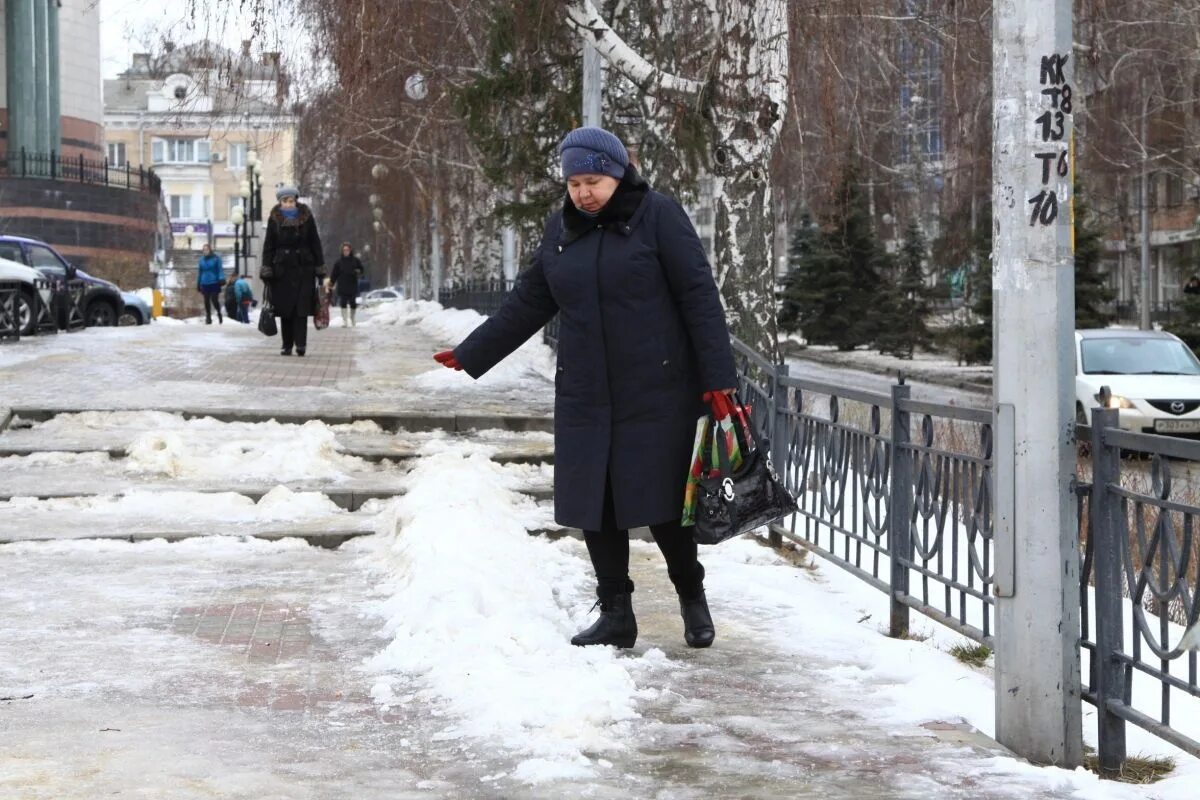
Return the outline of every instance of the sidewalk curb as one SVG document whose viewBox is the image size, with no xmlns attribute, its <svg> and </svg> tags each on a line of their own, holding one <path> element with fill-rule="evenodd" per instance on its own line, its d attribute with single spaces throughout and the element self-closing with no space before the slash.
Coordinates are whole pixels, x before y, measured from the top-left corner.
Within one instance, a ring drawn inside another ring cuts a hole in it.
<svg viewBox="0 0 1200 800">
<path fill-rule="evenodd" d="M 446 415 L 391 413 L 334 413 L 323 412 L 314 414 L 284 411 L 267 411 L 221 408 L 195 409 L 129 408 L 87 408 L 23 407 L 9 409 L 9 418 L 16 416 L 34 422 L 44 422 L 58 415 L 88 412 L 111 412 L 134 413 L 157 411 L 177 414 L 186 419 L 212 418 L 222 422 L 260 423 L 273 420 L 282 424 L 302 424 L 314 419 L 330 425 L 349 424 L 359 421 L 373 421 L 388 433 L 403 430 L 411 432 L 425 432 L 439 430 L 458 433 L 484 429 L 499 429 L 516 432 L 553 432 L 553 416 L 493 415 L 480 414 Z"/>
<path fill-rule="evenodd" d="M 810 361 L 824 365 L 888 376 L 898 380 L 900 375 L 931 384 L 989 395 L 994 391 L 991 383 L 954 378 L 923 370 L 916 362 L 910 367 L 898 368 L 854 361 L 836 354 L 781 343 L 781 351 L 782 357 Z"/>
</svg>

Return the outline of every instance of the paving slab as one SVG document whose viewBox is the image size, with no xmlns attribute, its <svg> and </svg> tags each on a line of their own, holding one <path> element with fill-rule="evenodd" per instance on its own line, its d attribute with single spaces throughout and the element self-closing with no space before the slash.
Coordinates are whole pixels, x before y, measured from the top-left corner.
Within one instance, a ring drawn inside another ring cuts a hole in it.
<svg viewBox="0 0 1200 800">
<path fill-rule="evenodd" d="M 455 430 L 495 426 L 494 419 L 522 430 L 535 425 L 547 430 L 553 404 L 552 381 L 532 375 L 527 379 L 544 385 L 545 391 L 530 391 L 527 385 L 497 387 L 463 378 L 460 384 L 439 391 L 417 390 L 412 382 L 425 373 L 439 369 L 431 354 L 458 343 L 433 339 L 416 326 L 341 327 L 338 321 L 327 330 L 310 332 L 308 354 L 303 358 L 279 356 L 279 339 L 263 337 L 251 326 L 229 323 L 221 326 L 173 322 L 123 328 L 91 329 L 70 335 L 32 337 L 0 346 L 0 386 L 4 387 L 4 406 L 55 412 L 89 409 L 164 409 L 253 421 L 265 415 L 287 420 L 379 418 L 411 429 L 423 420 L 442 429 L 453 423 Z"/>
</svg>

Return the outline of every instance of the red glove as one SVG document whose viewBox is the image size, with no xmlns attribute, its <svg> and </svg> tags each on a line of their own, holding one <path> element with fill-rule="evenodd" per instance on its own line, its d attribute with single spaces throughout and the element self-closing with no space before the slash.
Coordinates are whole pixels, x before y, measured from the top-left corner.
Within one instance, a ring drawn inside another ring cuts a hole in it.
<svg viewBox="0 0 1200 800">
<path fill-rule="evenodd" d="M 462 371 L 463 367 L 457 360 L 454 355 L 454 351 L 449 350 L 434 354 L 433 358 L 444 366 L 458 371 Z"/>
<path fill-rule="evenodd" d="M 734 392 L 733 388 L 714 392 L 707 392 L 702 396 L 702 400 L 710 403 L 713 415 L 717 420 L 734 414 L 734 404 L 729 393 Z"/>
</svg>

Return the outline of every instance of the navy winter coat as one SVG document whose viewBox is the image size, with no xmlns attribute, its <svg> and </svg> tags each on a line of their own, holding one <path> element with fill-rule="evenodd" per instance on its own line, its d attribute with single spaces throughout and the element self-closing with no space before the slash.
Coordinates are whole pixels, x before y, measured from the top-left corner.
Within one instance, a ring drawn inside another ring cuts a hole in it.
<svg viewBox="0 0 1200 800">
<path fill-rule="evenodd" d="M 737 385 L 728 329 L 711 270 L 695 230 L 681 207 L 673 199 L 652 190 L 631 166 L 598 218 L 587 218 L 568 201 L 548 221 L 541 244 L 502 307 L 453 351 L 471 377 L 480 377 L 559 313 L 560 329 L 557 359 L 555 417 L 555 519 L 561 525 L 600 531 L 606 481 L 611 481 L 616 523 L 621 530 L 680 519 L 697 417 L 706 412 L 701 393 Z"/>
<path fill-rule="evenodd" d="M 280 205 L 276 205 L 269 214 L 263 248 L 261 264 L 270 269 L 270 277 L 260 274 L 269 289 L 269 302 L 275 315 L 286 318 L 312 315 L 318 306 L 317 281 L 325 276 L 323 251 L 314 217 L 306 204 L 298 204 L 298 214 L 291 219 L 284 216 Z"/>
</svg>

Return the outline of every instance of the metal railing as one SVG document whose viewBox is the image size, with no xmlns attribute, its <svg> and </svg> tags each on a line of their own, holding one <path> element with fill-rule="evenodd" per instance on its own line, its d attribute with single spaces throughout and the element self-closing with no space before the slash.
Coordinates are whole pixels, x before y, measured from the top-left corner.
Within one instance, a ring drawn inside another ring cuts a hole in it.
<svg viewBox="0 0 1200 800">
<path fill-rule="evenodd" d="M 970 638 L 992 648 L 994 619 L 991 486 L 992 422 L 990 411 L 914 401 L 903 381 L 893 386 L 889 396 L 791 377 L 785 365 L 773 365 L 739 340 L 733 339 L 743 399 L 752 406 L 752 418 L 761 437 L 769 443 L 774 464 L 797 501 L 799 512 L 770 530 L 777 541 L 786 538 L 841 567 L 890 596 L 889 633 L 905 637 L 909 631 L 909 609 L 916 610 Z"/>
<path fill-rule="evenodd" d="M 1174 469 L 1185 473 L 1200 460 L 1200 442 L 1121 430 L 1117 409 L 1095 409 L 1091 428 L 1079 427 L 1078 438 L 1091 444 L 1092 483 L 1080 486 L 1081 530 L 1086 539 L 1081 594 L 1084 625 L 1080 644 L 1091 657 L 1084 697 L 1098 709 L 1098 753 L 1102 772 L 1118 773 L 1126 757 L 1126 723 L 1131 723 L 1196 756 L 1200 756 L 1200 741 L 1172 724 L 1172 713 L 1182 699 L 1200 700 L 1196 649 L 1181 648 L 1182 637 L 1200 620 L 1200 528 L 1200 497 L 1193 482 L 1172 480 Z M 1181 716 L 1194 719 L 1195 709 Z"/>
<path fill-rule="evenodd" d="M 100 160 L 89 160 L 82 156 L 66 157 L 56 151 L 48 153 L 31 153 L 22 148 L 16 152 L 8 152 L 6 159 L 0 159 L 0 177 L 17 178 L 47 179 L 90 184 L 96 184 L 145 192 L 157 195 L 161 193 L 161 180 L 152 170 L 140 166 L 134 170 L 127 162 L 121 166 L 111 165 L 107 158 Z"/>
<path fill-rule="evenodd" d="M 21 288 L 22 284 L 18 281 L 0 281 L 0 339 L 7 339 L 18 340 L 21 335 L 20 305 Z"/>
<path fill-rule="evenodd" d="M 51 281 L 47 278 L 34 278 L 32 288 L 20 281 L 0 281 L 0 339 L 19 340 L 22 336 L 37 335 L 56 332 L 60 330 L 73 331 L 86 327 L 84 304 L 88 285 L 81 279 Z M 31 321 L 21 319 L 22 312 L 33 315 Z M 44 300 L 45 293 L 50 295 L 49 303 Z M 24 303 L 22 297 L 30 298 Z"/>
<path fill-rule="evenodd" d="M 773 363 L 737 339 L 732 340 L 743 402 L 749 405 L 756 434 L 768 446 L 775 468 L 797 500 L 799 512 L 768 529 L 775 545 L 787 539 L 843 569 L 886 594 L 890 601 L 889 634 L 907 636 L 913 609 L 995 650 L 994 420 L 992 411 L 916 401 L 902 379 L 885 395 L 792 377 L 786 365 Z M 1169 458 L 1200 464 L 1200 443 L 1118 430 L 1115 411 L 1096 410 L 1096 427 L 1076 426 L 1080 442 L 1089 441 L 1096 475 L 1076 480 L 1081 548 L 1081 648 L 1090 661 L 1082 697 L 1098 707 L 1101 771 L 1114 775 L 1126 760 L 1124 726 L 1130 722 L 1198 757 L 1200 743 L 1172 724 L 1173 699 L 1200 700 L 1197 652 L 1180 650 L 1179 639 L 1200 615 L 1200 492 L 1180 499 Z M 452 307 L 496 310 L 504 298 L 479 287 L 447 299 Z M 1133 462 L 1123 467 L 1122 453 L 1140 453 L 1152 458 L 1149 476 Z M 1079 461 L 1086 472 L 1087 452 Z"/>
</svg>

